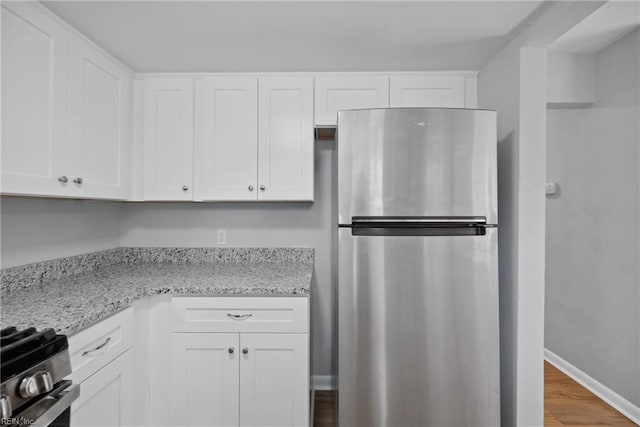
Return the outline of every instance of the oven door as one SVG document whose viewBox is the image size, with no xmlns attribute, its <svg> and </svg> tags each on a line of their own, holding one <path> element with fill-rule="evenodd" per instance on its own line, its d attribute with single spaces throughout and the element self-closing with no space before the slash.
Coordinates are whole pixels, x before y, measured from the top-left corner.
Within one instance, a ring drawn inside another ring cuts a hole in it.
<svg viewBox="0 0 640 427">
<path fill-rule="evenodd" d="M 76 400 L 80 392 L 80 386 L 72 384 L 71 380 L 64 380 L 57 384 L 54 389 L 23 410 L 13 415 L 12 417 L 18 425 L 28 425 L 32 427 L 70 427 L 70 409 L 72 402 Z"/>
</svg>

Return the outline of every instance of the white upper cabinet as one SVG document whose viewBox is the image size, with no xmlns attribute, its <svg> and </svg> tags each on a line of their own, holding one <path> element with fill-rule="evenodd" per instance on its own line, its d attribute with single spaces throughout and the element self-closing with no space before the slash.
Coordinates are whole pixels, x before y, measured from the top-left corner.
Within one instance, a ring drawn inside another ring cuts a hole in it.
<svg viewBox="0 0 640 427">
<path fill-rule="evenodd" d="M 265 77 L 259 79 L 259 141 L 258 145 L 259 161 L 258 172 L 259 200 L 268 201 L 283 200 L 314 201 L 314 142 L 313 119 L 313 77 Z"/>
<path fill-rule="evenodd" d="M 67 126 L 67 85 L 68 35 L 65 29 L 43 14 L 32 5 L 25 2 L 4 2 L 2 7 L 2 194 L 27 194 L 45 196 L 65 196 L 70 182 L 61 182 L 67 174 L 66 168 Z"/>
<path fill-rule="evenodd" d="M 432 107 L 455 108 L 465 108 L 465 75 L 426 75 L 422 76 L 414 75 L 409 76 L 390 76 L 390 107 Z"/>
<path fill-rule="evenodd" d="M 257 125 L 258 121 L 257 100 L 257 79 L 250 77 L 212 77 L 197 80 L 195 96 L 195 171 L 194 194 L 196 200 L 244 201 L 257 200 Z"/>
<path fill-rule="evenodd" d="M 327 76 L 325 77 L 316 77 L 315 82 L 315 126 L 337 126 L 337 111 L 342 110 L 366 108 L 389 108 L 389 76 Z"/>
<path fill-rule="evenodd" d="M 191 200 L 193 196 L 193 128 L 194 124 L 193 105 L 193 80 L 189 78 L 154 78 L 144 81 L 145 100 L 144 105 L 144 200 Z"/>
<path fill-rule="evenodd" d="M 95 198 L 126 199 L 128 195 L 128 128 L 130 117 L 130 78 L 127 72 L 108 58 L 86 43 L 72 38 L 70 41 L 69 84 L 69 173 L 70 185 L 74 188 L 73 195 L 79 197 Z"/>
</svg>

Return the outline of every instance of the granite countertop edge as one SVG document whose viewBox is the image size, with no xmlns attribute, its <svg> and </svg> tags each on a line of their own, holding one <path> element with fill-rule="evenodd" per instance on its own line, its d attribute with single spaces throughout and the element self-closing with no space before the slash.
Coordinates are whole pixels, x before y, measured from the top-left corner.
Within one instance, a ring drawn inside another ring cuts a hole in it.
<svg viewBox="0 0 640 427">
<path fill-rule="evenodd" d="M 236 248 L 228 250 L 156 248 L 139 250 L 126 248 L 65 258 L 3 270 L 3 288 L 0 313 L 1 327 L 15 326 L 19 327 L 53 328 L 58 332 L 71 336 L 131 306 L 138 300 L 156 295 L 183 296 L 222 296 L 309 297 L 313 273 L 314 259 L 313 248 L 254 249 Z M 131 254 L 133 250 L 136 257 L 132 263 Z"/>
</svg>

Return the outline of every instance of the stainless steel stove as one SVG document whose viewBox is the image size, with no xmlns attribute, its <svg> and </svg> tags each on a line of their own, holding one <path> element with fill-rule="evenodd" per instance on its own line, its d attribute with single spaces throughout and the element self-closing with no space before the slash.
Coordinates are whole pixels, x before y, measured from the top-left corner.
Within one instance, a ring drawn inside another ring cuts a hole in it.
<svg viewBox="0 0 640 427">
<path fill-rule="evenodd" d="M 79 386 L 64 378 L 71 374 L 71 366 L 68 348 L 68 341 L 66 335 L 57 335 L 53 329 L 38 331 L 34 328 L 17 330 L 14 326 L 0 330 L 0 374 L 1 378 L 0 393 L 0 425 L 57 426 L 55 427 L 69 426 L 71 404 L 78 396 L 80 391 Z"/>
</svg>

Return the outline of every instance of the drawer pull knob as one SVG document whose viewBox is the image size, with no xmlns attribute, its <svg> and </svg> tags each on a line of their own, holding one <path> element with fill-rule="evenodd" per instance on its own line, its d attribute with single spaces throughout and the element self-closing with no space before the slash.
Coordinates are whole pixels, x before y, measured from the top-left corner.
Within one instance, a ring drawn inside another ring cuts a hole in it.
<svg viewBox="0 0 640 427">
<path fill-rule="evenodd" d="M 230 354 L 234 354 L 235 350 L 235 348 L 233 347 L 229 347 L 228 349 L 228 353 Z"/>
<path fill-rule="evenodd" d="M 239 314 L 227 313 L 227 316 L 230 317 L 234 319 L 243 320 L 253 316 L 252 315 L 251 313 L 245 314 Z"/>
<path fill-rule="evenodd" d="M 249 353 L 249 349 L 248 347 L 244 347 L 242 350 L 242 353 L 246 355 L 247 354 Z"/>
<path fill-rule="evenodd" d="M 105 348 L 110 341 L 111 339 L 111 337 L 107 337 L 103 343 L 102 343 L 96 347 L 90 350 L 84 351 L 81 356 L 85 356 L 89 355 L 94 352 L 102 349 Z"/>
</svg>

